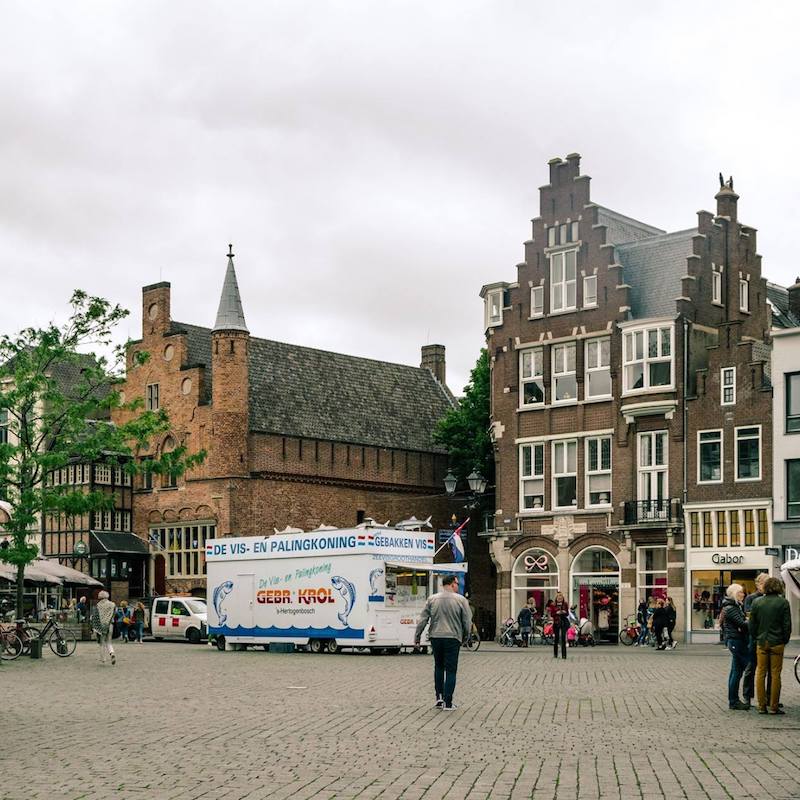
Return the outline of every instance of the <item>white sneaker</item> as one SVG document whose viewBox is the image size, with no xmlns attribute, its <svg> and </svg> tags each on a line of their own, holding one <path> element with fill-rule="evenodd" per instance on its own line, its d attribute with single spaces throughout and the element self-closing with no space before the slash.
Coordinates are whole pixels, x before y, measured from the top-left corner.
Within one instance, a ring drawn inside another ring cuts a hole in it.
<svg viewBox="0 0 800 800">
<path fill-rule="evenodd" d="M 440 708 L 440 709 L 444 707 L 444 700 L 442 699 L 437 699 L 435 705 L 436 708 Z"/>
<path fill-rule="evenodd" d="M 671 649 L 676 649 L 678 645 L 677 641 L 674 641 L 672 644 Z"/>
<path fill-rule="evenodd" d="M 442 705 L 442 710 L 448 712 L 456 710 L 459 707 L 453 703 L 451 706 Z"/>
</svg>

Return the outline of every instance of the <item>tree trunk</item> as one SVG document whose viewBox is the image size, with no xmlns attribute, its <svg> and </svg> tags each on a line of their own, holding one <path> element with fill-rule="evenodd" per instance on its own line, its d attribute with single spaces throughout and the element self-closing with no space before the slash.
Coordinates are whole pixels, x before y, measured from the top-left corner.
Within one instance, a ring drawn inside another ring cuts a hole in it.
<svg viewBox="0 0 800 800">
<path fill-rule="evenodd" d="M 24 584 L 24 574 L 25 564 L 16 564 L 17 570 L 16 595 L 16 619 L 23 619 L 23 606 Z"/>
</svg>

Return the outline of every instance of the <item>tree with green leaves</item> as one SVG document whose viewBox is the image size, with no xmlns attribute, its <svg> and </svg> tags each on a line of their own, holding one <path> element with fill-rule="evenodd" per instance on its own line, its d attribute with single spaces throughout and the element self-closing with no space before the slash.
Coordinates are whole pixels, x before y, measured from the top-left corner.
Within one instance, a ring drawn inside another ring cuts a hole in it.
<svg viewBox="0 0 800 800">
<path fill-rule="evenodd" d="M 94 511 L 112 510 L 115 496 L 78 486 L 60 485 L 52 480 L 53 472 L 74 463 L 100 463 L 120 467 L 133 477 L 143 468 L 135 456 L 168 431 L 171 425 L 166 411 L 143 411 L 143 398 L 135 398 L 125 404 L 116 388 L 124 362 L 125 347 L 112 347 L 114 328 L 129 312 L 103 299 L 75 290 L 70 302 L 71 312 L 66 324 L 25 329 L 14 335 L 0 336 L 0 450 L 0 499 L 5 500 L 9 519 L 5 524 L 6 541 L 0 552 L 0 560 L 16 567 L 16 614 L 22 617 L 24 567 L 36 558 L 39 548 L 31 541 L 44 514 L 60 514 L 69 519 Z M 205 452 L 190 454 L 181 445 L 155 459 L 147 459 L 147 469 L 158 474 L 179 475 L 204 460 Z M 111 411 L 119 407 L 134 412 L 126 424 L 111 424 Z M 114 353 L 110 359 L 85 353 L 95 348 Z M 148 361 L 147 353 L 138 353 L 134 369 Z"/>
<path fill-rule="evenodd" d="M 477 469 L 487 480 L 490 486 L 494 485 L 495 468 L 493 446 L 490 434 L 490 373 L 488 353 L 484 347 L 471 373 L 469 383 L 464 389 L 464 396 L 456 407 L 440 420 L 434 434 L 434 440 L 444 445 L 448 451 L 451 470 L 462 483 L 473 470 Z"/>
</svg>

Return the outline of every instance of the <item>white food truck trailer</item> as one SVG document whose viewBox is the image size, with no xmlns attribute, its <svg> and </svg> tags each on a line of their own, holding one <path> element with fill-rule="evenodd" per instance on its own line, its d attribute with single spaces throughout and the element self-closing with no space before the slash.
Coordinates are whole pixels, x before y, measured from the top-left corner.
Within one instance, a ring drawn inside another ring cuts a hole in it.
<svg viewBox="0 0 800 800">
<path fill-rule="evenodd" d="M 208 629 L 221 649 L 229 650 L 251 645 L 290 643 L 317 652 L 335 652 L 342 648 L 364 648 L 391 653 L 413 648 L 416 623 L 429 595 L 439 589 L 437 575 L 467 572 L 467 563 L 433 564 L 435 546 L 433 532 L 410 531 L 384 527 L 368 527 L 270 535 L 266 537 L 241 537 L 207 541 Z"/>
</svg>

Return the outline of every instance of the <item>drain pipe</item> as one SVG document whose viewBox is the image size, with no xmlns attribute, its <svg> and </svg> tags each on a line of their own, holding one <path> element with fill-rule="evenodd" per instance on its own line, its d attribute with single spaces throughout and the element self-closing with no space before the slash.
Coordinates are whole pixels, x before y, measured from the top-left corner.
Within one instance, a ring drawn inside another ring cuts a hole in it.
<svg viewBox="0 0 800 800">
<path fill-rule="evenodd" d="M 685 507 L 688 497 L 688 408 L 687 404 L 688 384 L 689 367 L 688 360 L 689 351 L 688 340 L 688 321 L 684 313 L 683 318 L 683 390 L 682 394 L 683 408 L 683 481 L 682 502 Z"/>
</svg>

